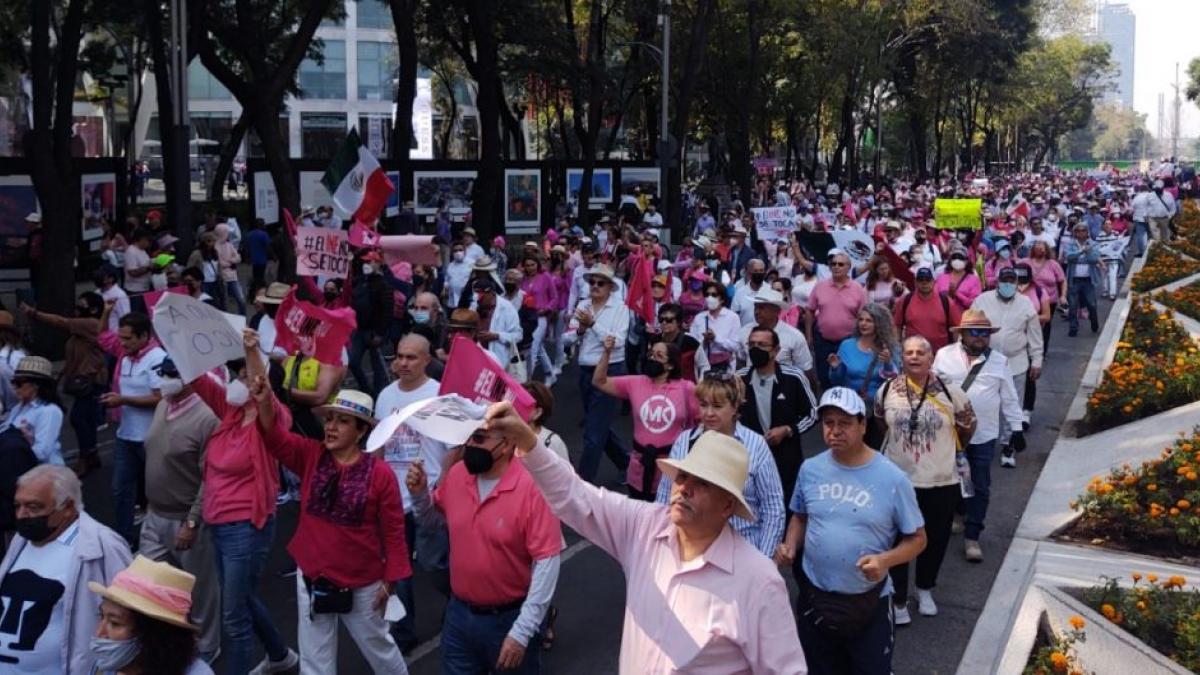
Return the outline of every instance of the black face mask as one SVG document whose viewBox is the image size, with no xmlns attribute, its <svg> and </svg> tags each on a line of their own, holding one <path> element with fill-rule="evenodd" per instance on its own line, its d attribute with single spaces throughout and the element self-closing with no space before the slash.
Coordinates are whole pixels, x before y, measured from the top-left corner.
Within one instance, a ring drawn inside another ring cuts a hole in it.
<svg viewBox="0 0 1200 675">
<path fill-rule="evenodd" d="M 666 370 L 666 365 L 656 360 L 647 360 L 643 366 L 644 374 L 652 379 L 654 379 L 662 375 Z"/>
<path fill-rule="evenodd" d="M 335 291 L 334 292 L 326 291 L 324 294 L 324 298 L 328 301 L 332 301 L 337 298 L 339 294 Z"/>
<path fill-rule="evenodd" d="M 425 282 L 425 278 L 420 275 L 414 275 L 412 278 L 412 284 L 415 286 L 422 286 Z"/>
<path fill-rule="evenodd" d="M 769 363 L 771 356 L 769 352 L 760 348 L 757 347 L 749 349 L 749 358 L 752 364 L 755 368 L 759 368 L 763 367 Z"/>
<path fill-rule="evenodd" d="M 489 449 L 482 447 L 471 445 L 464 446 L 463 459 L 464 465 L 467 471 L 474 476 L 488 471 L 494 466 L 494 458 Z"/>
<path fill-rule="evenodd" d="M 514 283 L 504 283 L 505 293 L 510 295 L 515 293 L 518 285 Z"/>
<path fill-rule="evenodd" d="M 755 284 L 761 284 L 764 280 L 767 275 L 763 272 L 752 272 L 750 275 L 751 282 Z"/>
<path fill-rule="evenodd" d="M 15 519 L 15 532 L 27 540 L 34 543 L 39 543 L 45 540 L 51 535 L 55 528 L 48 523 L 49 514 L 40 516 Z"/>
</svg>

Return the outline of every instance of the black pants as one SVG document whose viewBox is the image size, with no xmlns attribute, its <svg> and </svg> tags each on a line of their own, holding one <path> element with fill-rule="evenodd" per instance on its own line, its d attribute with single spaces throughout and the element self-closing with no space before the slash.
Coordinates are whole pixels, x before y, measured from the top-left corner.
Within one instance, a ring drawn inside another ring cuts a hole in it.
<svg viewBox="0 0 1200 675">
<path fill-rule="evenodd" d="M 1027 377 L 1025 383 L 1025 389 L 1023 401 L 1023 409 L 1031 413 L 1035 407 L 1037 395 L 1037 381 L 1031 377 Z M 1048 352 L 1051 332 L 1058 303 L 1051 303 L 1051 320 L 1042 324 L 1043 342 L 1044 352 Z"/>
<path fill-rule="evenodd" d="M 961 497 L 961 488 L 957 483 L 949 486 L 915 489 L 918 505 L 924 519 L 927 542 L 926 549 L 916 558 L 916 588 L 923 590 L 932 590 L 936 585 L 937 576 L 949 542 L 955 509 Z M 890 568 L 890 574 L 894 587 L 894 602 L 898 605 L 906 604 L 908 597 L 909 568 L 908 563 Z"/>
<path fill-rule="evenodd" d="M 861 633 L 853 638 L 834 637 L 814 624 L 810 611 L 811 607 L 802 592 L 798 598 L 796 610 L 798 633 L 810 675 L 887 675 L 891 673 L 891 660 L 894 643 L 893 619 L 888 596 L 881 596 L 872 621 Z"/>
</svg>

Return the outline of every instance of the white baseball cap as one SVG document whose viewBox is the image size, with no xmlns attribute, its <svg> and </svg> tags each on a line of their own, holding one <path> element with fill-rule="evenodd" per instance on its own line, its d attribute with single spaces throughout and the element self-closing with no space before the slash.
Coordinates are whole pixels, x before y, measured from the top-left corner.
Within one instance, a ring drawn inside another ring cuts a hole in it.
<svg viewBox="0 0 1200 675">
<path fill-rule="evenodd" d="M 865 417 L 866 413 L 865 405 L 861 397 L 853 390 L 847 387 L 834 387 L 825 391 L 822 396 L 818 408 L 818 413 L 827 407 L 837 408 L 850 415 Z"/>
</svg>

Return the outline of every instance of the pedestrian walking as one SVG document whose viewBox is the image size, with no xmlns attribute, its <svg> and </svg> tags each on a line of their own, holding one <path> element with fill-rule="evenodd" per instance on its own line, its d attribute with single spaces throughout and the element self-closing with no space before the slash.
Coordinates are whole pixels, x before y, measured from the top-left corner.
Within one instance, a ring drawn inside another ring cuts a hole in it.
<svg viewBox="0 0 1200 675">
<path fill-rule="evenodd" d="M 813 346 L 814 363 L 822 389 L 831 385 L 829 377 L 828 356 L 837 352 L 842 341 L 852 334 L 858 312 L 867 302 L 866 290 L 850 277 L 851 258 L 841 249 L 834 249 L 829 252 L 828 261 L 831 277 L 817 281 L 809 295 L 805 320 L 806 336 L 809 344 Z"/>
</svg>

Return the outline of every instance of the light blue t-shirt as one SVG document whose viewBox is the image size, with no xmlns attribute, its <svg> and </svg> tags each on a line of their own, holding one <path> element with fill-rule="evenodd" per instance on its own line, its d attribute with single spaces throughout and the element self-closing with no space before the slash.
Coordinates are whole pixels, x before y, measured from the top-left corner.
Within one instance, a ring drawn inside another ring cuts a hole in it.
<svg viewBox="0 0 1200 675">
<path fill-rule="evenodd" d="M 832 451 L 827 450 L 801 465 L 790 506 L 792 512 L 808 515 L 802 559 L 803 570 L 810 580 L 822 590 L 844 593 L 863 593 L 873 586 L 858 569 L 857 562 L 862 556 L 891 550 L 899 534 L 909 535 L 925 525 L 916 500 L 914 488 L 905 473 L 883 455 L 877 454 L 869 463 L 856 467 L 847 467 L 835 462 Z M 886 579 L 881 595 L 892 593 L 890 577 Z"/>
</svg>

